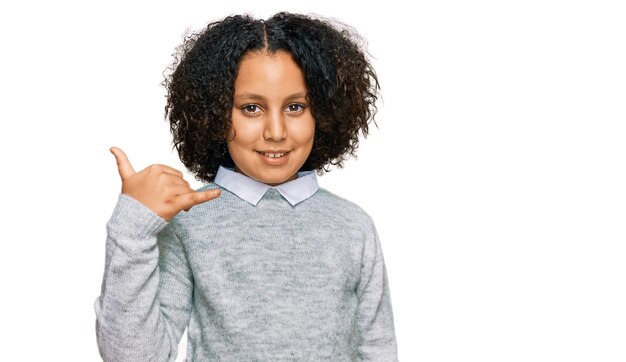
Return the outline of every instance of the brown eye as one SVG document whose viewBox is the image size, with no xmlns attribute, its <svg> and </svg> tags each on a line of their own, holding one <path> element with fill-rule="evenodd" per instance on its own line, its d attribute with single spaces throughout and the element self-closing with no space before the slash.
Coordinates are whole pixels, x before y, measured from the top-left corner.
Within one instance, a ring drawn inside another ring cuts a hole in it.
<svg viewBox="0 0 626 362">
<path fill-rule="evenodd" d="M 242 107 L 241 109 L 244 114 L 252 115 L 259 112 L 255 112 L 260 108 L 256 105 L 252 104 Z"/>
<path fill-rule="evenodd" d="M 298 112 L 304 109 L 305 108 L 304 105 L 300 104 L 290 104 L 287 108 L 288 111 L 291 112 Z"/>
</svg>

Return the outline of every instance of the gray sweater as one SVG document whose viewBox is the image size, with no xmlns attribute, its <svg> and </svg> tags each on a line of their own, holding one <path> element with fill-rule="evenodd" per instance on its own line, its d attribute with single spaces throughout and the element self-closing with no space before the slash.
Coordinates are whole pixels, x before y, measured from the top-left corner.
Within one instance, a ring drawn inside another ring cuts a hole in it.
<svg viewBox="0 0 626 362">
<path fill-rule="evenodd" d="M 101 293 L 95 302 L 97 344 L 104 361 L 175 361 L 179 342 L 184 331 L 188 327 L 187 361 L 397 361 L 397 348 L 388 281 L 380 242 L 372 218 L 357 205 L 321 188 L 312 196 L 292 207 L 275 188 L 270 188 L 256 206 L 250 205 L 222 187 L 221 197 L 196 206 L 188 212 L 182 212 L 168 222 L 128 195 L 120 194 L 107 228 L 105 267 Z M 212 182 L 198 190 L 220 187 Z"/>
</svg>

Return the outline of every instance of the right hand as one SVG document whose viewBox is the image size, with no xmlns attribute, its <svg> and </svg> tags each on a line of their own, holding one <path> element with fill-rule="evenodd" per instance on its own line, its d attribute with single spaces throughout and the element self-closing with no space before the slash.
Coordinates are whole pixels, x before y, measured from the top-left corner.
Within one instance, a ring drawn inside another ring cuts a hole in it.
<svg viewBox="0 0 626 362">
<path fill-rule="evenodd" d="M 154 164 L 137 173 L 133 168 L 125 153 L 117 147 L 113 147 L 109 150 L 116 158 L 118 169 L 122 182 L 122 193 L 132 197 L 150 209 L 168 222 L 182 210 L 189 211 L 191 207 L 219 197 L 220 193 L 219 189 L 198 192 L 190 188 L 189 183 L 183 179 L 183 175 L 180 171 L 165 165 Z"/>
</svg>

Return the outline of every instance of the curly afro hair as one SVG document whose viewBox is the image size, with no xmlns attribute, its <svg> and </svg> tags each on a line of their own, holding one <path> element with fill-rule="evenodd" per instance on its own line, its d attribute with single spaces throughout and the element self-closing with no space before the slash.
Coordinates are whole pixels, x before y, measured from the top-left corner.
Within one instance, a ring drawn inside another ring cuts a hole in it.
<svg viewBox="0 0 626 362">
<path fill-rule="evenodd" d="M 375 71 L 365 55 L 365 42 L 353 28 L 339 22 L 281 11 L 266 20 L 255 19 L 248 15 L 229 16 L 220 21 L 212 22 L 203 30 L 186 36 L 174 54 L 174 60 L 163 83 L 168 92 L 164 116 L 169 119 L 174 145 L 183 164 L 199 181 L 212 182 L 219 166 L 234 167 L 234 163 L 227 150 L 226 141 L 231 125 L 233 107 L 234 85 L 241 59 L 248 52 L 265 51 L 272 55 L 278 51 L 288 52 L 303 72 L 312 114 L 316 125 L 312 151 L 300 170 L 316 170 L 319 175 L 330 170 L 330 165 L 343 166 L 343 161 L 355 154 L 359 141 L 359 131 L 366 138 L 370 119 L 374 122 L 379 85 Z"/>
</svg>

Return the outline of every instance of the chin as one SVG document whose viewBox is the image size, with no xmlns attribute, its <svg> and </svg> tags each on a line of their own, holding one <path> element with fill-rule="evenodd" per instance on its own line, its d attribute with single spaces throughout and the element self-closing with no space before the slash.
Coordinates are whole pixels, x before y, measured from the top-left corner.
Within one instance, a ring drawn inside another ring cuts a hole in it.
<svg viewBox="0 0 626 362">
<path fill-rule="evenodd" d="M 286 177 L 282 178 L 265 178 L 260 181 L 269 185 L 273 185 L 273 186 L 284 183 L 285 182 L 289 179 L 289 177 Z"/>
<path fill-rule="evenodd" d="M 261 176 L 258 181 L 260 181 L 267 184 L 275 185 L 283 183 L 288 181 L 293 175 L 297 173 L 297 171 L 292 174 L 286 175 L 264 175 L 265 177 Z"/>
</svg>

